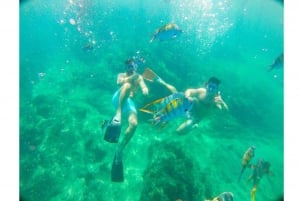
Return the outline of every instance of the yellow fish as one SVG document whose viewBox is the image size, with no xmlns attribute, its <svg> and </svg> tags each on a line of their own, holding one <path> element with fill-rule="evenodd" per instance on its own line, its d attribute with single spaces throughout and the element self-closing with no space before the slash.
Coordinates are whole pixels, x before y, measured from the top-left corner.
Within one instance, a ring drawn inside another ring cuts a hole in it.
<svg viewBox="0 0 300 201">
<path fill-rule="evenodd" d="M 242 168 L 238 181 L 239 182 L 243 173 L 246 168 L 247 167 L 248 167 L 251 160 L 254 156 L 255 147 L 254 146 L 250 146 L 252 147 L 249 147 L 246 151 L 243 156 L 242 163 Z"/>
</svg>

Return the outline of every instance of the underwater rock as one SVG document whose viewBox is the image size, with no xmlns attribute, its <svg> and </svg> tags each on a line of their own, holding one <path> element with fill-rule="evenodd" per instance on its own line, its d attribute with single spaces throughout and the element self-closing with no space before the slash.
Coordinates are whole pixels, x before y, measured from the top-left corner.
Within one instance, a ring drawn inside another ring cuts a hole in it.
<svg viewBox="0 0 300 201">
<path fill-rule="evenodd" d="M 43 117 L 44 118 L 49 118 L 51 117 L 58 102 L 56 98 L 57 97 L 45 95 L 39 95 L 35 97 L 34 97 L 32 101 L 32 104 L 34 108 L 35 106 L 36 114 Z"/>
<path fill-rule="evenodd" d="M 209 179 L 202 173 L 200 173 L 200 167 L 186 151 L 186 145 L 181 145 L 177 142 L 171 141 L 173 142 L 161 142 L 152 144 L 149 151 L 149 157 L 151 160 L 146 168 L 143 176 L 144 180 L 144 186 L 141 194 L 140 201 L 161 201 L 186 200 L 190 201 L 203 200 L 206 193 L 211 191 L 210 188 Z"/>
</svg>

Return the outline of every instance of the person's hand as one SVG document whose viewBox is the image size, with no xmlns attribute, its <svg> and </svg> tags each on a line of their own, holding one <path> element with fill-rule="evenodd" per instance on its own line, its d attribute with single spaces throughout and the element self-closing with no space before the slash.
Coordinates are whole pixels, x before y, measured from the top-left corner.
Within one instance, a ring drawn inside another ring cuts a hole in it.
<svg viewBox="0 0 300 201">
<path fill-rule="evenodd" d="M 192 128 L 198 128 L 200 126 L 198 125 L 200 124 L 196 123 L 192 125 Z"/>
<path fill-rule="evenodd" d="M 220 90 L 217 95 L 217 96 L 214 97 L 214 99 L 215 103 L 220 104 L 222 104 L 224 102 L 221 97 L 220 92 Z"/>
<path fill-rule="evenodd" d="M 148 95 L 149 91 L 147 87 L 144 87 L 142 90 L 143 95 Z"/>
<path fill-rule="evenodd" d="M 217 96 L 214 97 L 214 101 L 219 109 L 224 109 L 228 110 L 228 106 L 227 105 L 221 97 L 220 90 L 217 95 Z"/>
<path fill-rule="evenodd" d="M 200 101 L 197 97 L 190 97 L 188 98 L 191 103 L 194 104 L 195 104 Z"/>
<path fill-rule="evenodd" d="M 195 97 L 187 96 L 185 94 L 185 98 L 189 100 L 187 101 L 193 102 L 197 100 Z"/>
</svg>

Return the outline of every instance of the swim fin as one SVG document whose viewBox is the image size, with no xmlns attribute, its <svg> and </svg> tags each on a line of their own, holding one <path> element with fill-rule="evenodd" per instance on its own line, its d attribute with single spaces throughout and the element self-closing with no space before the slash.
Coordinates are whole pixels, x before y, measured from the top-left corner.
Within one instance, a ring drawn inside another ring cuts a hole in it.
<svg viewBox="0 0 300 201">
<path fill-rule="evenodd" d="M 156 80 L 160 79 L 160 78 L 154 71 L 149 68 L 146 68 L 142 75 L 144 79 L 145 79 L 152 82 Z"/>
<path fill-rule="evenodd" d="M 104 137 L 104 140 L 111 143 L 117 143 L 120 135 L 121 129 L 121 124 L 120 122 L 116 122 L 110 121 L 107 125 Z"/>
<path fill-rule="evenodd" d="M 122 153 L 118 151 L 116 151 L 112 165 L 111 172 L 111 181 L 114 182 L 122 182 L 124 181 L 123 164 L 122 157 Z"/>
</svg>

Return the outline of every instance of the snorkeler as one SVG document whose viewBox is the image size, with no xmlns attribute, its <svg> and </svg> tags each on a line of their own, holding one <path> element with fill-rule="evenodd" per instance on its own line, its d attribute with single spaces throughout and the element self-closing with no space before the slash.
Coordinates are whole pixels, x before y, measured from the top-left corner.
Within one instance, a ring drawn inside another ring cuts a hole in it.
<svg viewBox="0 0 300 201">
<path fill-rule="evenodd" d="M 126 66 L 126 72 L 118 74 L 117 80 L 117 84 L 121 86 L 114 94 L 112 100 L 114 105 L 116 109 L 116 113 L 112 120 L 107 124 L 107 126 L 104 138 L 105 140 L 113 143 L 117 143 L 121 131 L 122 119 L 122 115 L 126 115 L 128 119 L 128 126 L 125 131 L 125 135 L 123 139 L 120 144 L 118 144 L 113 163 L 112 165 L 111 176 L 112 181 L 119 182 L 123 182 L 124 178 L 123 173 L 123 169 L 122 156 L 123 150 L 134 134 L 138 124 L 137 111 L 134 103 L 132 99 L 136 93 L 138 88 L 140 87 L 142 91 L 143 95 L 148 95 L 148 89 L 146 85 L 142 76 L 137 73 L 138 65 L 134 61 L 134 59 L 130 59 L 125 62 Z"/>
<path fill-rule="evenodd" d="M 180 133 L 186 132 L 190 130 L 192 128 L 198 127 L 198 124 L 203 117 L 207 115 L 211 112 L 213 108 L 217 108 L 221 110 L 226 109 L 224 110 L 228 110 L 228 106 L 227 105 L 223 100 L 220 93 L 219 88 L 220 81 L 219 79 L 215 77 L 211 77 L 207 82 L 204 87 L 197 88 L 193 89 L 187 89 L 185 92 L 185 96 L 189 98 L 194 101 L 194 106 L 191 112 L 191 118 L 188 119 L 178 127 L 176 131 Z"/>
<path fill-rule="evenodd" d="M 181 124 L 176 130 L 179 133 L 184 133 L 189 131 L 193 128 L 199 127 L 198 124 L 202 118 L 206 116 L 211 112 L 213 108 L 217 108 L 221 110 L 228 110 L 228 106 L 223 100 L 220 93 L 219 88 L 220 80 L 215 77 L 211 77 L 207 82 L 204 87 L 187 89 L 184 93 L 186 98 L 193 102 L 193 107 L 190 112 L 190 114 L 186 121 Z M 151 81 L 155 81 L 159 83 L 168 89 L 172 94 L 177 93 L 177 89 L 173 86 L 167 83 L 156 74 L 152 71 L 143 74 L 144 78 Z"/>
</svg>

